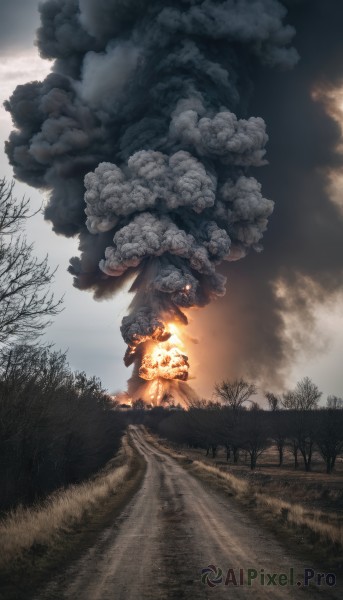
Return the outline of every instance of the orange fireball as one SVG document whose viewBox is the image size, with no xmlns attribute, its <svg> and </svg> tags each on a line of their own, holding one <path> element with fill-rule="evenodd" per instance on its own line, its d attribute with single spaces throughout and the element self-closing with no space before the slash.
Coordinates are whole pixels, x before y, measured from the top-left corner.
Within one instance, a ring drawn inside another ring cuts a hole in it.
<svg viewBox="0 0 343 600">
<path fill-rule="evenodd" d="M 178 334 L 178 330 L 176 324 L 170 324 L 167 329 L 170 335 L 166 341 L 156 343 L 152 348 L 150 344 L 148 351 L 143 357 L 139 371 L 139 376 L 143 379 L 150 381 L 160 378 L 170 380 L 179 380 L 186 381 L 188 378 L 189 365 L 188 358 L 183 351 L 183 344 Z"/>
</svg>

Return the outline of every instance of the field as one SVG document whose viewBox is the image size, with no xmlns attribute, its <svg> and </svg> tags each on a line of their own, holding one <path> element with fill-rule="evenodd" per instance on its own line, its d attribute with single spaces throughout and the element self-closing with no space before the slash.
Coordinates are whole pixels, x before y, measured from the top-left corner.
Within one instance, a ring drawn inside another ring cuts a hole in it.
<svg viewBox="0 0 343 600">
<path fill-rule="evenodd" d="M 160 444 L 175 456 L 187 461 L 192 472 L 212 486 L 214 485 L 234 496 L 277 534 L 289 547 L 297 548 L 304 556 L 308 556 L 327 568 L 343 569 L 343 459 L 339 457 L 334 473 L 328 475 L 325 471 L 325 465 L 319 455 L 315 454 L 313 458 L 313 468 L 311 472 L 305 472 L 301 463 L 295 471 L 291 453 L 286 452 L 283 466 L 278 468 L 278 457 L 273 448 L 269 448 L 259 459 L 256 469 L 251 471 L 248 458 L 243 452 L 237 465 L 226 461 L 225 449 L 219 448 L 215 459 L 207 456 L 205 450 L 188 448 L 154 437 L 155 443 Z"/>
<path fill-rule="evenodd" d="M 230 473 L 243 480 L 248 482 L 260 491 L 285 500 L 292 498 L 292 502 L 298 502 L 310 510 L 319 510 L 329 513 L 335 512 L 339 520 L 343 523 L 343 458 L 338 458 L 334 473 L 327 475 L 325 471 L 325 465 L 322 459 L 318 454 L 314 454 L 312 472 L 305 472 L 301 463 L 296 471 L 294 468 L 292 455 L 286 451 L 283 467 L 278 467 L 278 456 L 276 450 L 269 448 L 259 459 L 256 469 L 252 472 L 249 465 L 248 457 L 242 452 L 240 464 L 234 465 L 231 461 L 227 463 L 224 449 L 220 448 L 215 459 L 205 455 L 203 450 L 186 449 L 181 450 L 194 460 L 201 460 L 210 465 L 214 465 L 224 471 Z"/>
</svg>

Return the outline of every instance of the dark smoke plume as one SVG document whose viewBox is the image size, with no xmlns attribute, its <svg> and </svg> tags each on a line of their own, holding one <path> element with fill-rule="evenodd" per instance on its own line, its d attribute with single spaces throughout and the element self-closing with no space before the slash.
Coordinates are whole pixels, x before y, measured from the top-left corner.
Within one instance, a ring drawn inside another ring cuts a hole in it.
<svg viewBox="0 0 343 600">
<path fill-rule="evenodd" d="M 114 292 L 125 280 L 137 276 L 132 288 L 136 293 L 129 315 L 123 320 L 122 335 L 128 344 L 127 365 L 139 357 L 139 345 L 150 339 L 165 339 L 164 323 L 170 319 L 186 321 L 181 308 L 202 306 L 225 293 L 226 268 L 218 273 L 222 261 L 237 261 L 252 249 L 258 252 L 274 203 L 262 196 L 261 186 L 254 176 L 256 168 L 266 164 L 265 147 L 268 140 L 264 118 L 271 118 L 274 135 L 271 145 L 275 171 L 264 178 L 265 188 L 282 202 L 270 240 L 270 256 L 264 260 L 247 257 L 242 276 L 233 264 L 231 280 L 239 279 L 230 300 L 221 300 L 218 307 L 239 316 L 239 332 L 233 319 L 227 319 L 230 337 L 237 336 L 237 356 L 250 370 L 272 357 L 276 371 L 286 357 L 280 314 L 280 304 L 273 285 L 293 262 L 292 275 L 309 274 L 310 266 L 296 271 L 294 265 L 298 258 L 300 232 L 304 227 L 305 200 L 294 197 L 294 189 L 283 199 L 283 190 L 274 185 L 284 164 L 285 173 L 294 156 L 282 162 L 275 105 L 284 106 L 285 83 L 275 87 L 275 81 L 291 81 L 288 71 L 279 78 L 278 71 L 291 69 L 298 61 L 298 53 L 291 45 L 295 31 L 286 21 L 286 3 L 302 26 L 303 11 L 320 11 L 318 2 L 302 4 L 269 0 L 46 0 L 41 6 L 41 26 L 38 32 L 38 46 L 43 57 L 54 60 L 53 71 L 44 81 L 19 86 L 6 104 L 16 128 L 5 148 L 18 178 L 32 185 L 52 190 L 46 214 L 58 234 L 79 235 L 81 256 L 72 259 L 70 268 L 78 288 L 94 290 L 97 298 Z M 263 324 L 258 336 L 262 350 L 240 340 L 255 339 L 257 324 Z M 249 293 L 249 319 L 239 299 Z M 330 221 L 320 227 L 325 237 L 329 235 Z M 314 67 L 299 87 L 313 80 Z M 305 230 L 303 240 L 313 246 L 312 237 Z M 292 139 L 285 119 L 284 140 Z M 301 63 L 292 79 L 299 82 Z M 295 116 L 290 121 L 294 128 L 299 125 Z M 294 185 L 294 171 L 290 171 L 290 185 Z"/>
</svg>

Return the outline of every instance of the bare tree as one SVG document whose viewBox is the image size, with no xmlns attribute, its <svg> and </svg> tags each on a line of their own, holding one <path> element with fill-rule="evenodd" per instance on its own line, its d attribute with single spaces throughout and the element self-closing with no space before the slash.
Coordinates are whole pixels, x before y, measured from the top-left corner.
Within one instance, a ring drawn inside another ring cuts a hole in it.
<svg viewBox="0 0 343 600">
<path fill-rule="evenodd" d="M 230 407 L 234 410 L 241 408 L 244 403 L 250 400 L 251 396 L 257 394 L 257 387 L 253 384 L 248 383 L 244 379 L 240 378 L 232 381 L 225 380 L 220 383 L 215 385 L 215 395 L 226 405 Z"/>
<path fill-rule="evenodd" d="M 305 377 L 297 383 L 296 387 L 293 391 L 289 391 L 284 394 L 282 402 L 283 406 L 288 409 L 301 410 L 309 410 L 317 408 L 319 399 L 322 395 L 322 393 L 317 386 L 313 383 L 309 377 Z"/>
<path fill-rule="evenodd" d="M 334 395 L 330 395 L 327 399 L 327 408 L 336 410 L 339 409 L 343 409 L 343 399 Z"/>
<path fill-rule="evenodd" d="M 240 427 L 240 431 L 241 447 L 249 453 L 250 457 L 250 466 L 251 470 L 255 470 L 258 459 L 270 444 L 269 443 L 268 435 L 269 431 L 263 411 L 259 410 L 257 411 L 250 411 L 244 412 L 242 416 L 243 418 Z"/>
<path fill-rule="evenodd" d="M 296 394 L 298 399 L 299 405 L 300 410 L 309 410 L 317 408 L 319 399 L 322 395 L 322 393 L 317 386 L 313 383 L 309 377 L 305 377 L 297 383 L 296 390 Z"/>
<path fill-rule="evenodd" d="M 329 475 L 334 468 L 337 456 L 343 451 L 343 413 L 341 412 L 337 413 L 335 408 L 330 408 L 320 413 L 320 422 L 316 434 L 316 441 L 322 456 L 326 463 L 326 470 Z"/>
<path fill-rule="evenodd" d="M 281 400 L 279 396 L 271 392 L 265 391 L 265 396 L 267 400 L 269 408 L 272 411 L 277 411 L 281 403 Z"/>
<path fill-rule="evenodd" d="M 297 410 L 291 410 L 286 414 L 288 418 L 288 438 L 291 443 L 291 451 L 294 456 L 294 465 L 296 469 L 298 466 L 298 452 L 300 452 L 304 462 L 305 470 L 310 472 L 312 464 L 313 451 L 316 439 L 316 433 L 318 425 L 317 420 L 318 411 L 306 410 Z"/>
<path fill-rule="evenodd" d="M 28 243 L 26 238 L 22 231 L 25 222 L 32 216 L 29 212 L 29 202 L 25 199 L 17 200 L 13 195 L 13 183 L 8 184 L 3 177 L 0 181 L 0 343 L 7 343 L 16 340 L 29 340 L 37 337 L 50 322 L 50 318 L 60 312 L 62 300 L 55 300 L 54 296 L 49 290 L 49 286 L 54 276 L 48 265 L 47 256 L 42 260 L 37 259 L 33 253 L 33 245 Z"/>
<path fill-rule="evenodd" d="M 284 408 L 288 409 L 289 410 L 294 410 L 298 408 L 298 402 L 295 391 L 289 391 L 285 392 L 282 396 L 282 398 L 281 402 Z"/>
<path fill-rule="evenodd" d="M 284 411 L 279 411 L 275 410 L 268 414 L 269 418 L 270 426 L 270 436 L 276 446 L 278 453 L 279 458 L 279 462 L 278 466 L 280 467 L 283 465 L 284 455 L 284 449 L 285 449 L 288 432 L 287 423 L 287 419 L 284 418 L 288 416 Z"/>
<path fill-rule="evenodd" d="M 316 421 L 316 413 L 311 411 L 304 410 L 297 412 L 297 419 L 298 423 L 297 430 L 299 449 L 303 458 L 305 469 L 307 471 L 311 471 L 313 451 L 316 438 L 316 429 L 318 425 Z"/>
<path fill-rule="evenodd" d="M 229 428 L 230 432 L 225 442 L 227 457 L 228 459 L 232 448 L 234 463 L 238 463 L 239 457 L 239 446 L 236 433 L 239 428 L 240 414 L 242 412 L 244 403 L 249 401 L 251 402 L 250 398 L 257 393 L 257 387 L 253 384 L 248 383 L 242 378 L 231 381 L 225 379 L 219 384 L 215 384 L 215 396 L 219 399 L 232 411 L 232 420 L 229 416 Z"/>
<path fill-rule="evenodd" d="M 226 451 L 226 460 L 229 461 L 232 452 L 233 461 L 236 465 L 239 459 L 240 441 L 241 441 L 240 434 L 240 424 L 242 417 L 246 412 L 245 410 L 233 410 L 228 406 L 226 407 L 222 407 L 220 411 L 217 412 L 218 416 L 217 423 L 217 430 L 220 441 L 219 443 L 225 447 Z"/>
</svg>

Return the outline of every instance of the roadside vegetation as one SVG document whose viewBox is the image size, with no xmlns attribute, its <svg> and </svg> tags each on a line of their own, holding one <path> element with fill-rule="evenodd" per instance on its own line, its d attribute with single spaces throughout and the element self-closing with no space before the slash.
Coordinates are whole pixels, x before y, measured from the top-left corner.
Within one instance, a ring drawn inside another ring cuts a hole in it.
<svg viewBox="0 0 343 600">
<path fill-rule="evenodd" d="M 132 445 L 129 431 L 123 437 L 119 452 L 96 474 L 84 482 L 57 490 L 43 500 L 25 508 L 19 506 L 3 516 L 0 522 L 0 587 L 6 600 L 31 599 L 53 579 L 67 568 L 100 539 L 106 529 L 112 527 L 117 517 L 140 485 L 145 471 L 145 462 Z"/>
<path fill-rule="evenodd" d="M 34 248 L 25 237 L 25 224 L 31 217 L 28 200 L 15 198 L 13 185 L 2 178 L 0 182 L 0 481 L 0 586 L 7 599 L 29 598 L 59 567 L 72 561 L 92 537 L 98 536 L 106 525 L 127 501 L 142 477 L 144 461 L 131 446 L 126 429 L 128 421 L 96 377 L 88 377 L 84 372 L 72 372 L 65 354 L 40 343 L 40 337 L 51 320 L 62 308 L 62 301 L 54 298 L 50 287 L 55 273 L 49 269 L 47 256 L 42 260 L 35 257 Z"/>
<path fill-rule="evenodd" d="M 130 475 L 134 454 L 132 448 L 125 437 L 121 448 L 116 458 L 108 463 L 105 468 L 92 478 L 80 484 L 70 486 L 65 489 L 60 489 L 49 496 L 42 502 L 26 508 L 20 506 L 9 513 L 0 523 L 1 552 L 0 557 L 0 568 L 10 564 L 14 561 L 23 557 L 26 552 L 39 547 L 40 551 L 54 544 L 57 537 L 70 531 L 85 518 L 88 513 L 98 510 L 102 502 L 118 492 Z"/>
<path fill-rule="evenodd" d="M 193 460 L 192 465 L 195 470 L 211 474 L 224 483 L 234 495 L 251 507 L 256 507 L 268 512 L 269 516 L 277 517 L 283 524 L 287 523 L 292 527 L 305 528 L 323 543 L 333 547 L 341 548 L 340 552 L 343 552 L 343 524 L 339 512 L 320 510 L 311 507 L 306 491 L 303 498 L 297 502 L 292 501 L 292 494 L 286 494 L 281 497 L 282 484 L 280 480 L 274 488 L 274 493 L 257 481 L 245 480 L 243 478 L 226 471 L 217 466 L 213 466 L 200 460 Z M 308 489 L 305 482 L 304 489 Z"/>
<path fill-rule="evenodd" d="M 72 373 L 64 355 L 49 348 L 20 345 L 10 350 L 4 349 L 0 354 L 0 478 L 3 483 L 0 490 L 0 508 L 2 512 L 15 508 L 18 504 L 31 505 L 58 489 L 81 482 L 103 467 L 119 448 L 121 437 L 125 428 L 125 421 L 122 414 L 116 410 L 111 398 L 104 392 L 99 381 L 93 377 L 89 378 L 83 373 Z"/>
<path fill-rule="evenodd" d="M 222 382 L 216 386 L 218 402 L 197 401 L 186 411 L 179 407 L 158 407 L 144 411 L 140 405 L 131 411 L 131 419 L 145 424 L 150 432 L 151 441 L 160 445 L 195 475 L 235 497 L 250 510 L 254 511 L 279 535 L 291 536 L 295 544 L 330 564 L 341 565 L 343 557 L 343 400 L 330 395 L 326 407 L 319 407 L 320 392 L 315 384 L 306 376 L 294 389 L 279 396 L 266 391 L 267 411 L 254 402 L 256 387 L 242 379 Z"/>
</svg>

